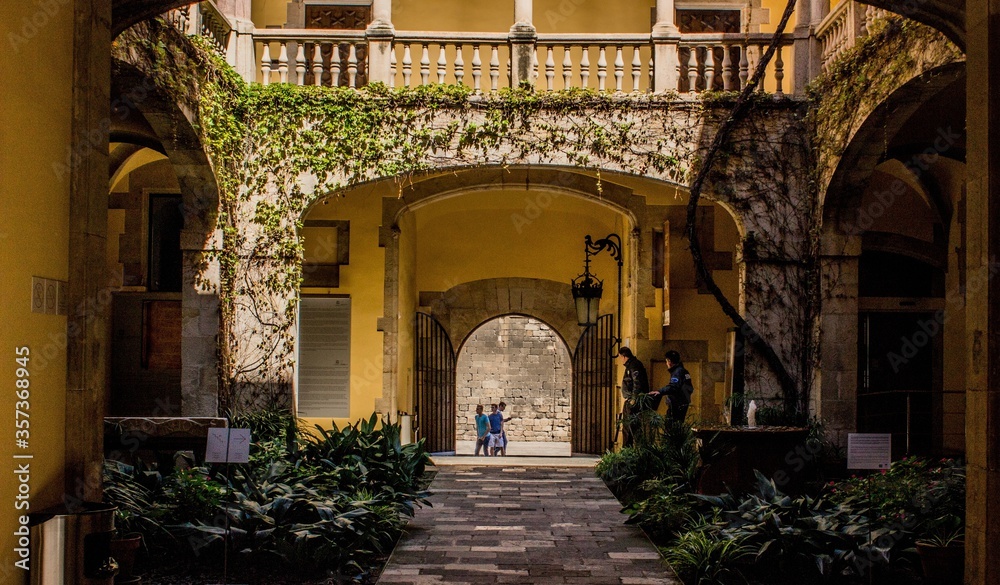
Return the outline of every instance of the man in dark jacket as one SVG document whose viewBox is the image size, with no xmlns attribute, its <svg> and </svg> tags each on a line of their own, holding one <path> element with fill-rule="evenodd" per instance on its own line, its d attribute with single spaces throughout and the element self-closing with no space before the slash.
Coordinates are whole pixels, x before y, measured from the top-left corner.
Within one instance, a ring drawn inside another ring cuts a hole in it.
<svg viewBox="0 0 1000 585">
<path fill-rule="evenodd" d="M 653 408 L 657 406 L 662 396 L 666 395 L 670 401 L 670 410 L 671 418 L 676 422 L 683 422 L 690 404 L 692 395 L 694 390 L 690 374 L 683 366 L 679 353 L 673 350 L 666 352 L 665 357 L 671 378 L 669 383 L 658 390 L 649 392 L 649 396 L 656 396 Z"/>
<path fill-rule="evenodd" d="M 628 347 L 621 347 L 618 352 L 618 357 L 625 370 L 621 387 L 625 401 L 623 411 L 623 446 L 628 447 L 633 444 L 633 435 L 631 427 L 633 417 L 647 404 L 646 395 L 649 391 L 649 386 L 647 372 L 641 361 L 636 358 Z"/>
</svg>

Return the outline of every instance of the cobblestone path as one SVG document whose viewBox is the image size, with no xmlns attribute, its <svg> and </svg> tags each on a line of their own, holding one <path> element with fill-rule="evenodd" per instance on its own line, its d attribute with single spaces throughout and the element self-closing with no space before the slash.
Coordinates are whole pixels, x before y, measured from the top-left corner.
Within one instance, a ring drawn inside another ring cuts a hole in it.
<svg viewBox="0 0 1000 585">
<path fill-rule="evenodd" d="M 619 513 L 620 505 L 601 480 L 595 477 L 592 468 L 510 467 L 441 467 L 430 487 L 433 506 L 419 509 L 402 536 L 379 580 L 379 584 L 445 584 L 449 585 L 520 584 L 659 584 L 682 585 L 640 529 L 623 524 L 626 517 Z"/>
</svg>

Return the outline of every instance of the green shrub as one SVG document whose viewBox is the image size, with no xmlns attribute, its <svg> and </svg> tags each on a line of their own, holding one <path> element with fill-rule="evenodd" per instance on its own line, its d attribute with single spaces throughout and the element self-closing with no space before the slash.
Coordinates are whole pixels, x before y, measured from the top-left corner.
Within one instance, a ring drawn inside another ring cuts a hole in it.
<svg viewBox="0 0 1000 585">
<path fill-rule="evenodd" d="M 659 438 L 636 441 L 635 446 L 624 448 L 618 452 L 606 452 L 598 462 L 595 472 L 609 487 L 621 501 L 627 505 L 643 499 L 649 495 L 641 486 L 648 480 L 662 480 L 679 485 L 690 491 L 694 491 L 700 467 L 700 455 L 696 439 L 689 425 L 668 421 L 662 427 L 656 426 Z M 653 412 L 651 418 L 663 420 L 657 413 Z"/>
<path fill-rule="evenodd" d="M 691 519 L 692 507 L 689 497 L 681 486 L 662 480 L 649 480 L 642 485 L 641 489 L 650 494 L 647 498 L 626 507 L 624 511 L 630 516 L 627 523 L 638 524 L 654 542 L 665 542 L 674 538 Z"/>
<path fill-rule="evenodd" d="M 717 585 L 746 584 L 747 581 L 739 568 L 753 558 L 753 550 L 737 539 L 724 538 L 707 531 L 695 530 L 683 534 L 674 546 L 663 549 L 664 558 L 688 585 Z"/>
</svg>

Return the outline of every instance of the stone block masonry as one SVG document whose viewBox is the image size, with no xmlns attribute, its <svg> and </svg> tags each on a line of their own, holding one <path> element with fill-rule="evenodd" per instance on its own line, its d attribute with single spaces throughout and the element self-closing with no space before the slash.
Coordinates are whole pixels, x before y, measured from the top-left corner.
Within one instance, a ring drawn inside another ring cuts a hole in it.
<svg viewBox="0 0 1000 585">
<path fill-rule="evenodd" d="M 507 315 L 489 321 L 474 331 L 464 345 L 458 357 L 456 386 L 457 436 L 459 440 L 475 440 L 475 406 L 483 403 L 485 413 L 489 415 L 489 404 L 503 401 L 508 404 L 505 416 L 513 418 L 505 425 L 509 441 L 566 442 L 570 440 L 570 401 L 572 382 L 572 361 L 565 343 L 551 327 L 534 318 L 517 315 Z"/>
</svg>

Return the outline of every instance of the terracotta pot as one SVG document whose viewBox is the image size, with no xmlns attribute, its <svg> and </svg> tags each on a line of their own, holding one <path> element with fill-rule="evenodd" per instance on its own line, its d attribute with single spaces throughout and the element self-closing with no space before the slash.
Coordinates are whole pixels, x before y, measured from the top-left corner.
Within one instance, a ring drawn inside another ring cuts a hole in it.
<svg viewBox="0 0 1000 585">
<path fill-rule="evenodd" d="M 956 544 L 949 546 L 939 546 L 919 541 L 916 546 L 920 559 L 925 582 L 929 585 L 959 585 L 963 584 L 965 551 L 964 543 Z"/>
<path fill-rule="evenodd" d="M 128 583 L 135 583 L 138 581 L 128 581 L 127 578 L 131 578 L 138 549 L 142 541 L 142 536 L 137 533 L 131 533 L 119 538 L 115 539 L 110 542 L 111 555 L 119 563 L 119 573 L 115 580 L 115 584 Z"/>
</svg>

